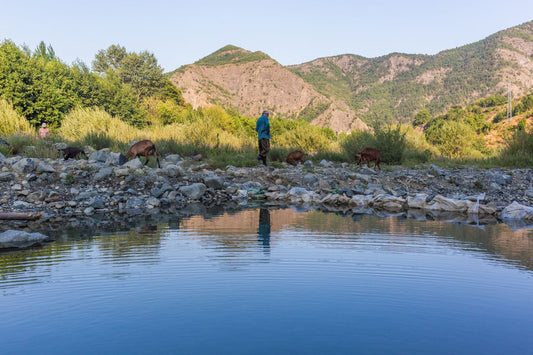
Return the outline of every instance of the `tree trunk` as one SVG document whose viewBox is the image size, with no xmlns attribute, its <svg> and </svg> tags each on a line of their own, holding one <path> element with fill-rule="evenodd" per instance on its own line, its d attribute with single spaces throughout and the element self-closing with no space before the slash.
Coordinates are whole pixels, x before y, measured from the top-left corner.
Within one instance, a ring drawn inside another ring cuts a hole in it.
<svg viewBox="0 0 533 355">
<path fill-rule="evenodd" d="M 0 212 L 0 220 L 36 220 L 42 217 L 42 213 L 38 212 Z"/>
</svg>

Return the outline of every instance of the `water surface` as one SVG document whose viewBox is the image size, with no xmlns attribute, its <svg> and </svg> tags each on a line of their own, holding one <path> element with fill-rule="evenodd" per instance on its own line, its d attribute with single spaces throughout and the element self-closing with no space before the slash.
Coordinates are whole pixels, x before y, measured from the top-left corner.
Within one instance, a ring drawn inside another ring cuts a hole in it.
<svg viewBox="0 0 533 355">
<path fill-rule="evenodd" d="M 349 216 L 310 211 L 256 209 L 207 217 L 196 216 L 146 224 L 121 232 L 83 232 L 84 238 L 69 238 L 40 248 L 0 254 L 0 334 L 3 354 L 141 353 L 212 354 L 374 354 L 378 353 L 507 354 L 530 354 L 533 348 L 533 229 L 513 230 L 503 223 L 481 226 L 395 217 L 384 218 L 362 215 Z"/>
</svg>

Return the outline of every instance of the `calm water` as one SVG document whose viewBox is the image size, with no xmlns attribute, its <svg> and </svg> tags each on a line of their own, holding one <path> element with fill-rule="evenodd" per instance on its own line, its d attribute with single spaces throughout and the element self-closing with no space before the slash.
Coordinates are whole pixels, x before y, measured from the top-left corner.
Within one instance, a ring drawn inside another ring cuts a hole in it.
<svg viewBox="0 0 533 355">
<path fill-rule="evenodd" d="M 135 228 L 127 232 L 99 233 L 80 239 L 65 240 L 37 249 L 0 254 L 0 354 L 19 354 L 142 353 L 147 354 L 244 354 L 531 354 L 533 349 L 533 229 L 514 230 L 503 224 L 478 226 L 392 217 L 360 216 L 342 216 L 329 213 L 257 209 L 208 218 L 192 217 Z"/>
</svg>

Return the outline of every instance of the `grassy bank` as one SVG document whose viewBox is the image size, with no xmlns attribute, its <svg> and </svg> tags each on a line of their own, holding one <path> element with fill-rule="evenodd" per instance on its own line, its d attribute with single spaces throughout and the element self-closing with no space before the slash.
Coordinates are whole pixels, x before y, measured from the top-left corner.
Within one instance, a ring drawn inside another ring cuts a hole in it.
<svg viewBox="0 0 533 355">
<path fill-rule="evenodd" d="M 192 156 L 201 154 L 208 163 L 215 167 L 256 165 L 257 147 L 254 118 L 231 116 L 219 107 L 204 109 L 200 114 L 168 124 L 155 122 L 142 129 L 132 126 L 100 109 L 79 108 L 72 111 L 66 116 L 60 128 L 54 129 L 48 140 L 38 139 L 35 130 L 24 117 L 20 116 L 4 101 L 0 101 L 0 135 L 10 143 L 10 147 L 0 146 L 0 150 L 4 155 L 21 154 L 30 157 L 57 157 L 58 153 L 52 145 L 56 142 L 66 142 L 70 145 L 79 147 L 90 146 L 96 149 L 108 148 L 113 151 L 126 153 L 131 142 L 147 138 L 154 142 L 160 155 L 179 154 L 183 156 Z M 410 126 L 399 126 L 375 127 L 373 132 L 357 131 L 348 134 L 334 135 L 331 130 L 314 127 L 303 121 L 291 121 L 271 118 L 272 135 L 270 161 L 281 162 L 289 152 L 298 149 L 305 151 L 308 159 L 318 162 L 324 159 L 336 162 L 354 162 L 354 154 L 366 146 L 372 146 L 381 150 L 384 162 L 393 165 L 415 166 L 422 163 L 449 166 L 473 165 L 483 167 L 533 168 L 533 132 L 522 129 L 515 132 L 502 147 L 489 154 L 451 159 L 442 156 L 437 148 L 426 141 L 423 133 Z"/>
</svg>

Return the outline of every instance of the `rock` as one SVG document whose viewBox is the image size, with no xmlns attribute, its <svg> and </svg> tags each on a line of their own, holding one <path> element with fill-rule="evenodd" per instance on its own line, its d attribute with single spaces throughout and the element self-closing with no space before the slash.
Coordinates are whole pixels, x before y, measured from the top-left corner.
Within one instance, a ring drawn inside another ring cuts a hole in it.
<svg viewBox="0 0 533 355">
<path fill-rule="evenodd" d="M 168 154 L 163 160 L 161 165 L 163 166 L 167 164 L 171 164 L 176 165 L 183 160 L 179 154 Z"/>
<path fill-rule="evenodd" d="M 204 178 L 204 182 L 207 187 L 212 188 L 218 190 L 218 189 L 222 189 L 224 186 L 224 179 L 217 175 L 209 175 Z"/>
<path fill-rule="evenodd" d="M 109 177 L 113 174 L 113 168 L 107 167 L 99 170 L 94 176 L 94 180 L 100 180 Z"/>
<path fill-rule="evenodd" d="M 125 155 L 121 153 L 110 153 L 105 161 L 105 165 L 108 166 L 119 166 L 124 164 L 128 161 Z"/>
<path fill-rule="evenodd" d="M 533 220 L 533 207 L 522 205 L 516 202 L 514 202 L 508 206 L 501 211 L 500 217 L 505 220 Z"/>
<path fill-rule="evenodd" d="M 101 162 L 105 163 L 107 161 L 108 157 L 105 150 L 101 150 L 99 151 L 93 152 L 93 153 L 89 155 L 89 161 L 94 161 Z"/>
<path fill-rule="evenodd" d="M 187 186 L 183 186 L 179 188 L 179 192 L 181 193 L 188 198 L 195 200 L 199 199 L 205 192 L 207 188 L 205 184 L 201 183 L 195 183 Z"/>
<path fill-rule="evenodd" d="M 39 173 L 55 173 L 56 171 L 52 166 L 43 162 L 41 162 L 37 165 L 36 172 Z"/>
<path fill-rule="evenodd" d="M 122 168 L 126 168 L 136 170 L 140 169 L 144 166 L 138 157 L 127 162 L 122 165 Z"/>
<path fill-rule="evenodd" d="M 42 244 L 43 242 L 52 241 L 49 237 L 40 233 L 28 233 L 23 231 L 11 230 L 0 233 L 0 249 L 4 248 L 26 248 Z"/>
<path fill-rule="evenodd" d="M 7 172 L 4 172 L 0 173 L 0 182 L 9 182 L 14 180 L 15 176 L 13 173 Z"/>
<path fill-rule="evenodd" d="M 20 173 L 28 173 L 33 172 L 36 168 L 36 164 L 35 159 L 29 158 L 22 158 L 11 167 L 16 171 Z"/>
</svg>

